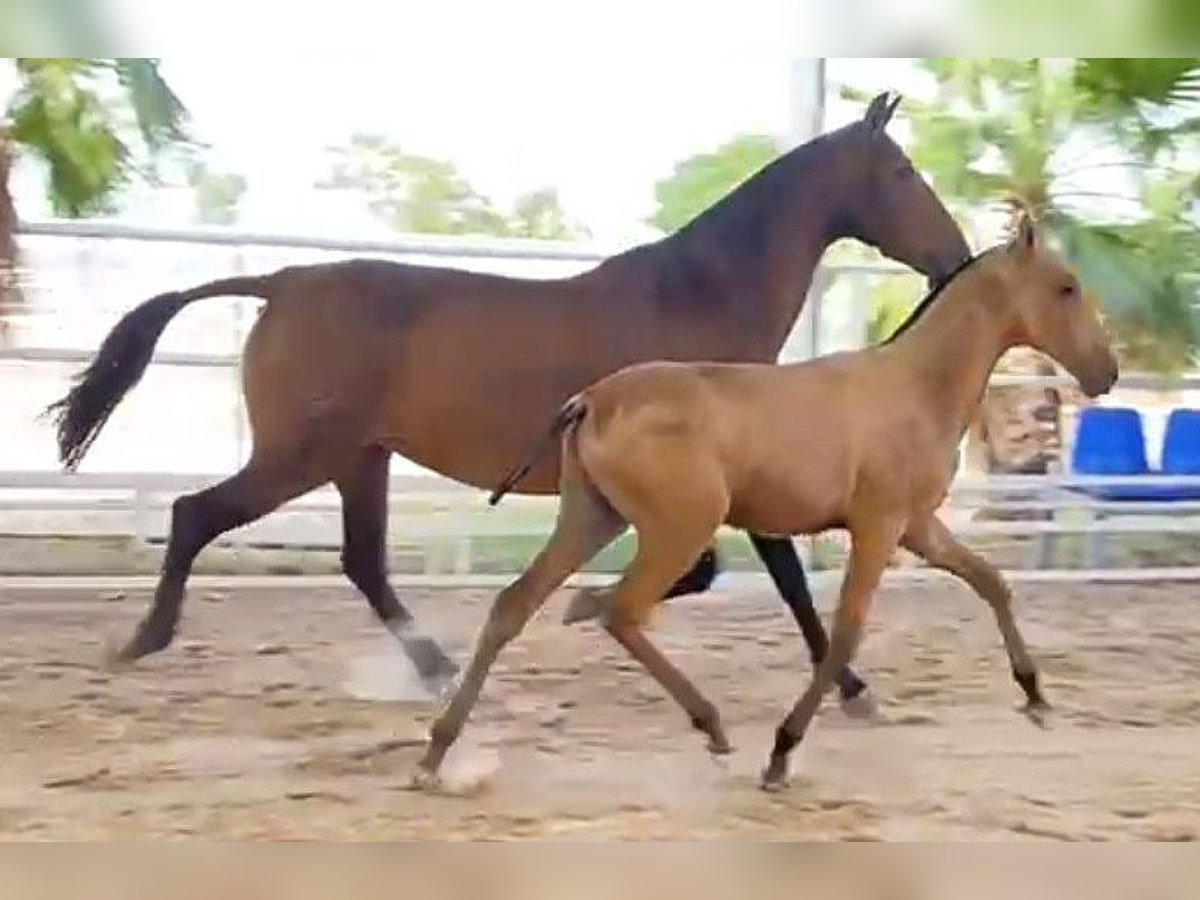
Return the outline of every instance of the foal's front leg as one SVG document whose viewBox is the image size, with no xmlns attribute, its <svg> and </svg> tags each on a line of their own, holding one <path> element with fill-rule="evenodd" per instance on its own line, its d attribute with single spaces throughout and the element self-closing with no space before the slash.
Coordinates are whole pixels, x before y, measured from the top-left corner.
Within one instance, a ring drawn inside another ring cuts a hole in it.
<svg viewBox="0 0 1200 900">
<path fill-rule="evenodd" d="M 992 609 L 1005 645 L 1013 676 L 1026 697 L 1025 714 L 1038 725 L 1044 727 L 1049 706 L 1041 691 L 1038 672 L 1015 620 L 1011 605 L 1011 590 L 997 569 L 981 557 L 960 543 L 939 519 L 931 517 L 909 527 L 903 538 L 903 545 L 926 560 L 931 565 L 956 575 L 968 584 Z"/>
<path fill-rule="evenodd" d="M 419 786 L 436 784 L 438 770 L 449 748 L 457 739 L 480 694 L 490 668 L 503 648 L 520 634 L 530 619 L 565 580 L 620 534 L 626 525 L 581 478 L 575 457 L 564 454 L 560 507 L 555 529 L 546 545 L 522 575 L 500 592 L 478 637 L 472 658 L 460 685 L 444 711 L 431 727 L 429 746 L 420 762 L 415 782 Z"/>
<path fill-rule="evenodd" d="M 857 648 L 873 594 L 903 531 L 903 521 L 896 518 L 873 517 L 872 522 L 851 526 L 851 550 L 834 620 L 834 626 L 829 651 L 818 667 L 809 686 L 777 730 L 774 745 L 762 781 L 763 790 L 778 791 L 786 787 L 790 754 L 806 733 L 825 693 L 835 680 L 835 675 L 849 664 Z"/>
</svg>

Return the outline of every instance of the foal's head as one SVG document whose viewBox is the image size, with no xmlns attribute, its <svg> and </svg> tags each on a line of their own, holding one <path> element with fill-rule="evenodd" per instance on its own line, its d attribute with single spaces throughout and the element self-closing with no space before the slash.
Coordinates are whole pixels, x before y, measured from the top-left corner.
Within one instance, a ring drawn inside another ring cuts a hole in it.
<svg viewBox="0 0 1200 900">
<path fill-rule="evenodd" d="M 908 157 L 885 131 L 901 99 L 892 99 L 884 92 L 871 102 L 862 120 L 849 128 L 850 134 L 845 145 L 845 164 L 852 167 L 850 179 L 852 200 L 844 211 L 843 226 L 848 235 L 875 247 L 886 256 L 926 275 L 932 285 L 940 282 L 958 269 L 972 254 L 959 227 L 934 192 L 914 168 Z"/>
<path fill-rule="evenodd" d="M 1101 320 L 1097 306 L 1083 293 L 1078 279 L 1060 256 L 1045 246 L 1032 220 L 1023 214 L 1010 244 L 992 252 L 988 264 L 1002 280 L 1001 302 L 1008 304 L 1014 323 L 1013 343 L 1027 344 L 1051 356 L 1071 373 L 1090 398 L 1110 391 L 1118 376 L 1118 366 L 1109 335 Z"/>
</svg>

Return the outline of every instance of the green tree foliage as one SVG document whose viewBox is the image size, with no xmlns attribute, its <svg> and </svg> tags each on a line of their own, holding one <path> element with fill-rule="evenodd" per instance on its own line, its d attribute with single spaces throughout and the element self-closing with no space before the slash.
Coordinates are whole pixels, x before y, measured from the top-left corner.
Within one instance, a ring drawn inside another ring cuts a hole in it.
<svg viewBox="0 0 1200 900">
<path fill-rule="evenodd" d="M 586 229 L 568 219 L 553 188 L 538 190 L 519 198 L 510 213 L 502 210 L 478 190 L 448 161 L 411 153 L 380 135 L 354 135 L 346 146 L 335 148 L 332 174 L 319 186 L 362 190 L 373 213 L 397 231 L 454 235 L 480 234 L 507 237 L 527 237 L 567 240 L 586 235 Z"/>
<path fill-rule="evenodd" d="M 688 223 L 774 159 L 781 150 L 775 138 L 763 135 L 738 135 L 713 151 L 693 155 L 676 164 L 671 175 L 655 184 L 656 211 L 647 221 L 665 232 L 672 232 Z"/>
<path fill-rule="evenodd" d="M 186 109 L 159 73 L 157 59 L 111 59 L 78 58 L 36 59 L 13 59 L 21 83 L 4 117 L 9 121 L 9 136 L 19 152 L 34 155 L 46 165 L 48 197 L 57 214 L 75 217 L 110 211 L 111 197 L 136 173 L 138 161 L 170 144 L 185 141 Z"/>
<path fill-rule="evenodd" d="M 8 186 L 10 163 L 26 155 L 39 159 L 46 173 L 46 192 L 55 213 L 75 218 L 109 212 L 114 195 L 139 172 L 139 167 L 169 146 L 188 143 L 186 109 L 159 72 L 158 60 L 146 58 L 11 58 L 19 85 L 8 107 L 0 115 L 0 283 L 0 316 L 20 303 L 14 232 L 17 218 Z"/>
<path fill-rule="evenodd" d="M 195 206 L 193 220 L 199 224 L 231 225 L 237 220 L 238 206 L 247 189 L 247 183 L 244 176 L 234 173 L 212 171 L 204 162 L 193 162 L 187 168 L 187 182 L 193 191 Z"/>
<path fill-rule="evenodd" d="M 925 281 L 918 276 L 906 274 L 881 279 L 871 296 L 871 308 L 868 315 L 866 340 L 868 344 L 877 344 L 891 336 L 910 315 L 923 295 Z"/>
<path fill-rule="evenodd" d="M 552 188 L 544 188 L 524 194 L 516 200 L 507 224 L 508 234 L 512 236 L 551 240 L 569 240 L 588 235 L 587 229 L 583 226 L 569 221 L 563 208 L 556 190 Z"/>
<path fill-rule="evenodd" d="M 1200 240 L 1194 208 L 1200 192 L 1195 163 L 1200 146 L 1195 104 L 1200 98 L 1200 59 L 964 59 L 930 58 L 919 63 L 936 79 L 937 94 L 928 105 L 909 100 L 904 105 L 913 126 L 912 156 L 947 202 L 966 214 L 994 204 L 1033 209 L 1079 271 L 1088 291 L 1100 300 L 1120 337 L 1125 362 L 1137 368 L 1170 373 L 1192 366 L 1200 340 L 1200 326 L 1195 309 Z"/>
</svg>

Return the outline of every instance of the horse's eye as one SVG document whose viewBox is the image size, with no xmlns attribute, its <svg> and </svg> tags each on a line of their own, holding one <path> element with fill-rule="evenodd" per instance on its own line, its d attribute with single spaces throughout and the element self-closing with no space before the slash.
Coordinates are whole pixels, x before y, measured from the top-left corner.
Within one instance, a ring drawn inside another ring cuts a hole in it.
<svg viewBox="0 0 1200 900">
<path fill-rule="evenodd" d="M 904 178 L 914 175 L 914 170 L 911 164 L 905 163 L 896 168 L 896 173 L 897 177 Z"/>
<path fill-rule="evenodd" d="M 1076 286 L 1073 284 L 1066 284 L 1059 288 L 1060 296 L 1064 298 L 1072 298 L 1076 293 Z"/>
</svg>

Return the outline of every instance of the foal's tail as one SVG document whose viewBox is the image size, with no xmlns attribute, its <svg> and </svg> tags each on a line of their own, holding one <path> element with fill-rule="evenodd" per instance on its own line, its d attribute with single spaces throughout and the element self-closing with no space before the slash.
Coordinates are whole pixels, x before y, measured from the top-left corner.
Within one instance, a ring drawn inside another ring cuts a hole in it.
<svg viewBox="0 0 1200 900">
<path fill-rule="evenodd" d="M 502 480 L 499 486 L 493 491 L 488 500 L 489 505 L 494 506 L 525 477 L 553 446 L 567 428 L 581 421 L 587 413 L 587 406 L 581 397 L 577 395 L 566 402 L 555 417 L 546 435 L 524 462 L 510 471 Z"/>
<path fill-rule="evenodd" d="M 166 293 L 144 302 L 123 316 L 105 338 L 89 366 L 74 377 L 74 385 L 66 396 L 46 408 L 56 427 L 60 461 L 68 472 L 75 470 L 115 408 L 123 398 L 138 382 L 149 365 L 155 345 L 169 322 L 186 306 L 195 301 L 220 296 L 253 296 L 269 300 L 273 275 L 228 278 L 207 283 L 184 291 Z"/>
</svg>

